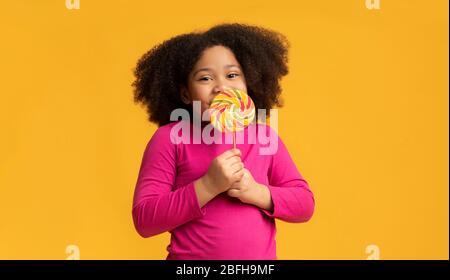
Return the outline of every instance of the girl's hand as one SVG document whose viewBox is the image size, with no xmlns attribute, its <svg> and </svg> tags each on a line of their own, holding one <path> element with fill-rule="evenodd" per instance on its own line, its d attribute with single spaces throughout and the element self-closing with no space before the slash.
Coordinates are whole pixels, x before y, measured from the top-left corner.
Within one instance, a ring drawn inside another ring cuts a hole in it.
<svg viewBox="0 0 450 280">
<path fill-rule="evenodd" d="M 238 198 L 241 202 L 245 203 L 252 204 L 261 208 L 269 210 L 273 208 L 270 192 L 266 186 L 257 183 L 254 179 L 250 171 L 244 168 L 244 174 L 241 180 L 235 182 L 227 192 L 229 196 Z"/>
<path fill-rule="evenodd" d="M 236 149 L 230 149 L 215 158 L 211 163 L 206 174 L 201 178 L 205 186 L 208 186 L 210 192 L 217 194 L 221 193 L 228 190 L 232 184 L 238 181 L 243 177 L 244 173 L 244 166 L 240 158 L 241 154 L 240 150 Z"/>
</svg>

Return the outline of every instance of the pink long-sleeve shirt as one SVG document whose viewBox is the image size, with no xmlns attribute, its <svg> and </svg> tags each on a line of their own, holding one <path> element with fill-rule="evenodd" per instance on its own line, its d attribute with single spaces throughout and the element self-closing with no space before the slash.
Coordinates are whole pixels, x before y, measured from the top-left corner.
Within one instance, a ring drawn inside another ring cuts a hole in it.
<svg viewBox="0 0 450 280">
<path fill-rule="evenodd" d="M 205 175 L 212 160 L 223 152 L 232 148 L 234 144 L 224 144 L 226 134 L 222 134 L 222 144 L 212 143 L 193 143 L 194 134 L 192 124 L 190 128 L 190 135 L 183 135 L 184 140 L 189 139 L 190 143 L 177 143 L 171 140 L 171 130 L 179 121 L 159 127 L 145 148 L 134 195 L 132 214 L 136 230 L 143 237 L 150 237 L 167 231 L 171 232 L 171 240 L 167 248 L 167 259 L 199 259 L 220 260 L 257 259 L 262 260 L 277 259 L 276 250 L 276 229 L 275 218 L 288 222 L 300 223 L 308 221 L 314 213 L 315 200 L 306 180 L 302 177 L 279 136 L 268 126 L 261 124 L 252 124 L 258 133 L 265 127 L 265 136 L 273 135 L 277 142 L 277 148 L 273 154 L 263 155 L 260 148 L 269 147 L 256 140 L 254 144 L 249 144 L 247 140 L 237 145 L 241 152 L 241 159 L 245 166 L 251 173 L 257 183 L 267 186 L 270 191 L 273 207 L 272 212 L 242 202 L 236 198 L 230 197 L 224 191 L 200 208 L 194 187 L 194 181 Z M 246 139 L 254 135 L 249 128 L 237 133 Z"/>
</svg>

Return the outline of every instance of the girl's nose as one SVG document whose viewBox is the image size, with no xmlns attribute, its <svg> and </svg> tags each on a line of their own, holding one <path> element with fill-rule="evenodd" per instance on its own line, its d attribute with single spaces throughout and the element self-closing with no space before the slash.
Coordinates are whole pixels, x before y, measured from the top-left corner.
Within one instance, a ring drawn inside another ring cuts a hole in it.
<svg viewBox="0 0 450 280">
<path fill-rule="evenodd" d="M 230 89 L 231 88 L 223 84 L 219 84 L 215 86 L 213 90 L 215 94 L 216 93 L 217 93 L 225 91 L 226 89 Z"/>
</svg>

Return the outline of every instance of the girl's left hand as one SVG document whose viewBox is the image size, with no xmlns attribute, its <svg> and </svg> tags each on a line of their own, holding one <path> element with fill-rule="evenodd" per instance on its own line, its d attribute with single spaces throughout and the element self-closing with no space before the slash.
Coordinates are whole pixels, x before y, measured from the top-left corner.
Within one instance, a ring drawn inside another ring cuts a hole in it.
<svg viewBox="0 0 450 280">
<path fill-rule="evenodd" d="M 233 183 L 227 193 L 229 196 L 237 198 L 241 201 L 245 203 L 252 204 L 262 208 L 267 204 L 265 200 L 265 196 L 267 196 L 265 190 L 264 191 L 265 186 L 258 184 L 254 179 L 252 175 L 248 169 L 244 168 L 244 174 L 240 181 Z M 270 198 L 270 191 L 269 193 L 269 200 Z"/>
</svg>

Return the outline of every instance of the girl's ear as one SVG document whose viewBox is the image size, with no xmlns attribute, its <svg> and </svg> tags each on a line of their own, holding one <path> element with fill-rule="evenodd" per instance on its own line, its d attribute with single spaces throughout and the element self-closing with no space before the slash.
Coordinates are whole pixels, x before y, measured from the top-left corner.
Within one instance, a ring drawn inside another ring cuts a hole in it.
<svg viewBox="0 0 450 280">
<path fill-rule="evenodd" d="M 184 86 L 183 85 L 180 89 L 180 93 L 182 102 L 188 105 L 189 104 L 191 104 L 191 101 L 189 93 L 186 87 Z"/>
</svg>

